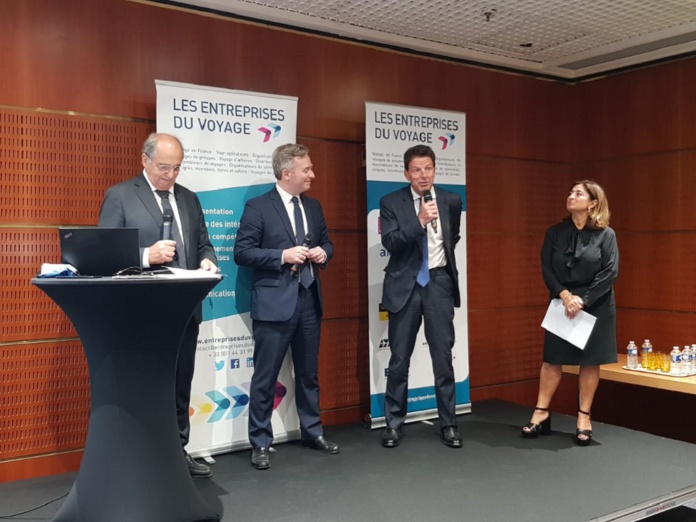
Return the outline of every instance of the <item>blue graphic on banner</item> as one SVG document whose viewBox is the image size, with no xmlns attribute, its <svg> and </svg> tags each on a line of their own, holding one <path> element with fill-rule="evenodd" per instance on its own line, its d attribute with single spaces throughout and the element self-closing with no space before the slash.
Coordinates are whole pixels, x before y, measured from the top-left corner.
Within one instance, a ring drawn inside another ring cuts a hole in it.
<svg viewBox="0 0 696 522">
<path fill-rule="evenodd" d="M 437 406 L 434 386 L 408 389 L 408 401 L 407 412 L 409 413 L 432 410 L 437 410 Z M 455 393 L 457 405 L 470 404 L 469 378 L 468 377 L 463 381 L 455 383 Z M 371 414 L 372 418 L 379 418 L 384 417 L 384 393 L 371 394 Z"/>
<path fill-rule="evenodd" d="M 246 201 L 269 191 L 275 183 L 263 184 L 200 192 L 198 194 L 203 210 L 211 242 L 215 249 L 221 274 L 226 277 L 210 292 L 203 302 L 203 317 L 205 321 L 250 312 L 252 269 L 237 266 L 233 259 L 233 249 L 241 217 Z"/>
</svg>

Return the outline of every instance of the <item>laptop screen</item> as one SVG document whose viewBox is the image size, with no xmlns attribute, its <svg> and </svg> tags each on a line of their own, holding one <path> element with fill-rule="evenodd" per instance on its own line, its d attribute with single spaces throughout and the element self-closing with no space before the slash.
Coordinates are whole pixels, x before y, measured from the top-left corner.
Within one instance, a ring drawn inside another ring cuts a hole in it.
<svg viewBox="0 0 696 522">
<path fill-rule="evenodd" d="M 139 233 L 137 228 L 82 228 L 60 227 L 59 236 L 62 262 L 74 266 L 78 271 L 80 275 L 99 276 L 111 276 L 124 269 L 134 267 L 140 267 Z"/>
</svg>

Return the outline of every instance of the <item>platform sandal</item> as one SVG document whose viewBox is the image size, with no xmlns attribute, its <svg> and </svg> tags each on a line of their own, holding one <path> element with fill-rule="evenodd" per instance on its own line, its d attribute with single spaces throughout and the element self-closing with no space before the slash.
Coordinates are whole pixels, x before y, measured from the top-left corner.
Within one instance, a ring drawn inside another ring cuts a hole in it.
<svg viewBox="0 0 696 522">
<path fill-rule="evenodd" d="M 522 428 L 522 436 L 526 439 L 536 439 L 540 433 L 545 436 L 551 434 L 551 414 L 548 408 L 535 407 L 535 411 L 548 412 L 548 416 L 545 420 L 538 424 L 530 422 Z"/>
<path fill-rule="evenodd" d="M 577 445 L 582 447 L 589 446 L 592 440 L 593 432 L 591 429 L 582 429 L 576 428 L 575 441 Z M 590 418 L 590 413 L 579 409 L 577 413 L 586 415 Z"/>
</svg>

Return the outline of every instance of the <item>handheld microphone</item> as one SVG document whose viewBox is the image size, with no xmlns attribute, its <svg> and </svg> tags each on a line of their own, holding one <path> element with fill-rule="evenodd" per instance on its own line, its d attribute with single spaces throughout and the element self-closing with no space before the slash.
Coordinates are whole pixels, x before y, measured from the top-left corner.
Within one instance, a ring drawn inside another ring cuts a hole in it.
<svg viewBox="0 0 696 522">
<path fill-rule="evenodd" d="M 313 238 L 313 237 L 311 233 L 307 233 L 303 241 L 302 246 L 309 247 Z M 303 263 L 296 263 L 291 267 L 291 271 L 296 272 L 298 272 L 299 268 L 302 264 Z"/>
<path fill-rule="evenodd" d="M 423 193 L 423 199 L 425 203 L 433 201 L 432 193 L 428 190 Z M 431 225 L 434 231 L 437 233 L 438 227 L 436 218 L 431 221 Z"/>
<path fill-rule="evenodd" d="M 162 236 L 162 240 L 171 240 L 172 238 L 171 232 L 172 228 L 173 218 L 173 214 L 170 209 L 166 209 L 163 213 L 163 223 Z"/>
</svg>

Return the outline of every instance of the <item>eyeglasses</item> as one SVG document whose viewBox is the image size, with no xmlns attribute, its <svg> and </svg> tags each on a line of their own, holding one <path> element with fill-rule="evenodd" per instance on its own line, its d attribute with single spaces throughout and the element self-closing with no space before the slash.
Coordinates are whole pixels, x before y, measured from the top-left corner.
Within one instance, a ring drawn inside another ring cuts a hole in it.
<svg viewBox="0 0 696 522">
<path fill-rule="evenodd" d="M 181 169 L 181 165 L 159 164 L 155 164 L 155 166 L 159 172 L 165 174 L 172 171 L 175 173 L 179 173 Z M 153 163 L 153 158 L 148 155 L 148 159 Z"/>
</svg>

